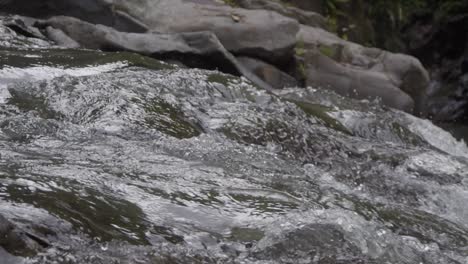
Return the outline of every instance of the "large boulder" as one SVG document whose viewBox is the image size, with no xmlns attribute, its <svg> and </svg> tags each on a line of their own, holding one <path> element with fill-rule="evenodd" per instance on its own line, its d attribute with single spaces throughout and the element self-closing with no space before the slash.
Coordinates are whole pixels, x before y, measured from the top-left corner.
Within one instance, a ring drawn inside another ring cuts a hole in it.
<svg viewBox="0 0 468 264">
<path fill-rule="evenodd" d="M 295 37 L 299 28 L 298 22 L 294 19 L 289 18 L 272 11 L 262 10 L 249 10 L 232 7 L 208 1 L 161 0 L 143 0 L 137 1 L 115 0 L 114 5 L 129 11 L 130 15 L 142 19 L 153 32 L 166 33 L 174 33 L 212 30 L 227 50 L 237 55 L 243 55 L 256 57 L 272 62 L 279 63 L 290 58 L 296 41 Z"/>
<path fill-rule="evenodd" d="M 5 0 L 0 2 L 0 11 L 16 14 L 20 14 L 38 18 L 48 18 L 52 16 L 63 15 L 75 17 L 96 24 L 101 24 L 113 27 L 121 31 L 132 32 L 143 32 L 147 31 L 147 27 L 137 19 L 128 15 L 125 11 L 116 8 L 112 5 L 112 1 L 104 0 L 82 0 L 78 1 L 74 0 L 43 0 L 39 1 L 23 0 Z"/>
<path fill-rule="evenodd" d="M 0 1 L 0 9 L 8 12 L 43 18 L 60 15 L 71 16 L 95 24 L 101 24 L 113 27 L 120 31 L 131 32 L 144 32 L 148 27 L 151 31 L 161 33 L 175 33 L 205 31 L 213 31 L 226 49 L 235 54 L 249 55 L 266 59 L 272 62 L 280 62 L 291 57 L 296 40 L 295 38 L 299 25 L 297 21 L 272 11 L 262 10 L 249 10 L 237 8 L 233 8 L 229 5 L 217 3 L 211 0 L 200 1 L 174 0 L 90 0 L 83 1 L 69 0 L 45 0 L 41 1 L 19 0 Z"/>
<path fill-rule="evenodd" d="M 28 234 L 16 226 L 7 219 L 4 216 L 0 215 L 0 248 L 2 248 L 9 253 L 13 255 L 22 256 L 32 256 L 38 251 L 42 249 L 43 245 L 41 245 L 43 241 L 31 234 Z M 5 252 L 2 253 L 5 254 Z"/>
<path fill-rule="evenodd" d="M 218 69 L 225 72 L 237 75 L 242 75 L 260 87 L 267 90 L 271 90 L 271 86 L 263 81 L 237 61 L 235 57 L 227 51 L 212 32 L 205 31 L 170 34 L 144 33 L 131 33 L 121 32 L 109 27 L 102 25 L 95 25 L 72 17 L 59 16 L 37 22 L 38 26 L 47 29 L 47 32 L 52 32 L 51 36 L 59 43 L 70 43 L 72 40 L 82 47 L 107 51 L 129 51 L 134 52 L 164 60 L 174 60 L 179 61 L 190 67 L 196 67 L 208 69 Z"/>
<path fill-rule="evenodd" d="M 392 53 L 378 49 L 365 47 L 342 39 L 331 33 L 319 28 L 305 26 L 301 26 L 298 36 L 298 46 L 296 50 L 296 55 L 301 58 L 302 62 L 301 68 L 308 85 L 329 88 L 343 95 L 359 98 L 379 98 L 388 106 L 411 112 L 414 104 L 416 112 L 422 111 L 429 80 L 429 75 L 417 58 L 406 55 Z"/>
</svg>

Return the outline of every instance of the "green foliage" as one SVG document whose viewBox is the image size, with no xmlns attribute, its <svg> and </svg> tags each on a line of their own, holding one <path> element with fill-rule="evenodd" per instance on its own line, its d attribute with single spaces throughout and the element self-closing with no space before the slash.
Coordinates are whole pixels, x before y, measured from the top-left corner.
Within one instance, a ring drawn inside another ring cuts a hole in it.
<svg viewBox="0 0 468 264">
<path fill-rule="evenodd" d="M 325 14 L 330 17 L 334 17 L 343 12 L 339 8 L 339 4 L 344 4 L 350 2 L 350 0 L 322 0 L 322 6 L 323 4 Z"/>
<path fill-rule="evenodd" d="M 304 56 L 306 52 L 305 47 L 304 40 L 301 38 L 297 41 L 295 49 L 294 52 L 295 50 L 295 55 L 300 57 Z"/>
<path fill-rule="evenodd" d="M 454 15 L 468 13 L 468 0 L 374 0 L 370 1 L 362 0 L 321 0 L 324 14 L 327 18 L 328 28 L 330 31 L 334 32 L 342 38 L 370 46 L 374 46 L 394 51 L 401 51 L 404 45 L 399 37 L 400 31 L 410 20 L 415 15 L 431 14 L 435 21 L 445 21 Z"/>
</svg>

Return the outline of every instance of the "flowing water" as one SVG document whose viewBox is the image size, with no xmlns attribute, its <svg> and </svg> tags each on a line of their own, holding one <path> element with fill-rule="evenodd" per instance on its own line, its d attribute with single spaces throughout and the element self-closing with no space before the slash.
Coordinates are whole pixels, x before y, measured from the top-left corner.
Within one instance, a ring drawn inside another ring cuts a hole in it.
<svg viewBox="0 0 468 264">
<path fill-rule="evenodd" d="M 0 223 L 6 219 L 25 237 L 27 247 L 0 236 L 0 263 L 330 263 L 468 263 L 468 147 L 431 123 L 401 112 L 381 107 L 378 102 L 353 101 L 321 90 L 292 88 L 272 94 L 259 90 L 244 79 L 212 71 L 180 68 L 134 54 L 57 49 L 45 42 L 18 36 L 6 28 L 0 28 L 0 134 Z"/>
</svg>

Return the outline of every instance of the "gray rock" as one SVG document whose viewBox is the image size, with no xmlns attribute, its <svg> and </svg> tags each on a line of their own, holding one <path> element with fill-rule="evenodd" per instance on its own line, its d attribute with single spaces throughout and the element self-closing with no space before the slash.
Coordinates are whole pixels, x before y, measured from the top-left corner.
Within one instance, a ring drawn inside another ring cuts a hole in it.
<svg viewBox="0 0 468 264">
<path fill-rule="evenodd" d="M 312 51 L 306 57 L 307 64 L 306 69 L 306 85 L 309 86 L 333 90 L 341 95 L 359 99 L 373 99 L 380 98 L 385 105 L 408 112 L 412 112 L 414 108 L 414 102 L 412 98 L 392 83 L 383 73 L 372 71 L 355 69 L 339 63 L 321 53 Z"/>
<path fill-rule="evenodd" d="M 295 36 L 298 30 L 298 21 L 281 15 L 275 12 L 263 10 L 248 10 L 232 7 L 222 4 L 217 4 L 212 1 L 156 0 L 88 0 L 84 1 L 66 0 L 48 0 L 40 1 L 18 0 L 6 0 L 0 2 L 0 8 L 4 11 L 42 18 L 48 18 L 52 16 L 62 15 L 75 17 L 94 24 L 101 24 L 113 27 L 120 31 L 129 32 L 145 32 L 148 28 L 154 32 L 165 33 L 174 33 L 208 31 L 214 32 L 226 49 L 236 54 L 261 56 L 272 61 L 279 61 L 289 58 L 292 53 L 295 42 Z"/>
<path fill-rule="evenodd" d="M 332 89 L 343 95 L 359 98 L 381 98 L 385 105 L 410 112 L 414 105 L 417 112 L 421 109 L 429 82 L 429 75 L 422 65 L 416 58 L 406 55 L 392 53 L 374 48 L 369 48 L 341 39 L 335 35 L 319 28 L 302 26 L 298 36 L 298 47 L 295 54 L 302 57 L 304 61 L 303 67 L 307 85 L 314 85 Z"/>
<path fill-rule="evenodd" d="M 261 259 L 272 259 L 279 260 L 283 263 L 292 263 L 291 260 L 304 258 L 309 260 L 312 263 L 343 263 L 339 259 L 346 259 L 346 263 L 366 263 L 366 258 L 355 245 L 346 239 L 344 232 L 340 227 L 328 224 L 310 224 L 297 229 L 274 235 L 271 237 L 282 236 L 282 239 L 263 239 L 255 249 L 255 255 Z M 303 255 L 298 252 L 308 252 Z"/>
<path fill-rule="evenodd" d="M 237 60 L 249 70 L 255 74 L 261 79 L 276 89 L 280 89 L 286 87 L 296 87 L 298 84 L 296 80 L 291 76 L 280 70 L 274 66 L 257 59 L 246 57 L 237 57 Z"/>
<path fill-rule="evenodd" d="M 0 248 L 0 259 L 2 260 L 2 264 L 13 264 L 22 263 L 22 261 L 21 257 L 17 257 L 12 255 L 6 251 L 1 247 Z"/>
<path fill-rule="evenodd" d="M 113 27 L 121 31 L 130 32 L 143 32 L 147 31 L 147 27 L 137 19 L 132 17 L 122 10 L 120 10 L 113 5 L 112 4 L 112 0 L 82 0 L 78 1 L 74 0 L 43 0 L 39 1 L 21 0 L 4 0 L 0 2 L 0 10 L 11 13 L 20 14 L 37 18 L 47 18 L 53 16 L 60 15 L 73 16 L 92 23 L 105 25 Z"/>
<path fill-rule="evenodd" d="M 271 10 L 279 13 L 285 16 L 291 17 L 298 20 L 302 24 L 315 27 L 326 28 L 326 20 L 323 16 L 318 13 L 301 9 L 298 8 L 280 1 L 262 0 L 238 0 L 237 2 L 242 8 L 251 9 L 260 9 Z"/>
<path fill-rule="evenodd" d="M 267 90 L 271 90 L 271 87 L 240 64 L 233 55 L 226 50 L 214 34 L 208 31 L 171 34 L 141 33 L 130 33 L 120 32 L 107 26 L 99 25 L 95 25 L 70 17 L 58 16 L 37 23 L 42 27 L 51 27 L 60 30 L 83 47 L 93 49 L 97 49 L 111 51 L 130 51 L 154 57 L 159 59 L 180 61 L 188 66 L 211 69 L 218 69 L 225 72 L 238 75 L 242 75 L 260 87 Z"/>
<path fill-rule="evenodd" d="M 64 47 L 71 48 L 79 48 L 80 44 L 71 38 L 66 35 L 62 30 L 53 28 L 54 27 L 47 26 L 46 29 L 47 35 L 50 40 L 52 40 L 59 45 Z"/>
<path fill-rule="evenodd" d="M 41 249 L 41 246 L 24 232 L 20 230 L 6 218 L 0 215 L 0 247 L 2 248 L 11 254 L 21 256 L 30 256 L 34 255 L 37 251 Z"/>
<path fill-rule="evenodd" d="M 137 17 L 147 24 L 153 32 L 166 33 L 174 33 L 204 31 L 212 31 L 227 50 L 237 55 L 254 56 L 272 62 L 278 62 L 290 58 L 293 53 L 293 48 L 296 42 L 295 38 L 299 25 L 297 21 L 272 11 L 262 10 L 250 10 L 235 8 L 225 5 L 214 4 L 202 1 L 164 0 L 153 1 L 145 0 L 138 1 L 115 0 L 114 5 L 127 10 L 132 17 Z"/>
<path fill-rule="evenodd" d="M 37 20 L 31 18 L 22 16 L 15 15 L 13 16 L 9 16 L 4 18 L 3 25 L 9 28 L 14 31 L 20 35 L 31 38 L 46 39 L 46 36 L 45 36 L 35 27 L 33 25 L 36 21 Z"/>
</svg>

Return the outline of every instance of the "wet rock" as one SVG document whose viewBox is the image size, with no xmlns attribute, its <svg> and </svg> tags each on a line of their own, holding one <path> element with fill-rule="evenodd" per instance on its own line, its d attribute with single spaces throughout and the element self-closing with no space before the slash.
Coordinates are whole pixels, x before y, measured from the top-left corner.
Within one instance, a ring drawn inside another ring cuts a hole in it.
<svg viewBox="0 0 468 264">
<path fill-rule="evenodd" d="M 213 33 L 206 31 L 171 34 L 143 33 L 128 33 L 116 31 L 115 29 L 101 25 L 95 25 L 70 17 L 59 16 L 51 18 L 47 20 L 39 22 L 40 27 L 51 27 L 63 31 L 67 36 L 86 48 L 97 49 L 108 51 L 130 51 L 146 55 L 165 60 L 175 60 L 180 61 L 191 67 L 197 67 L 211 69 L 219 69 L 225 72 L 244 76 L 263 89 L 271 90 L 270 86 L 252 73 L 238 62 L 233 55 L 226 50 Z"/>
<path fill-rule="evenodd" d="M 308 85 L 332 89 L 340 94 L 363 99 L 381 98 L 384 104 L 399 109 L 412 112 L 414 104 L 415 111 L 420 111 L 429 81 L 429 77 L 427 72 L 418 60 L 413 57 L 401 54 L 394 54 L 374 48 L 367 48 L 360 45 L 343 40 L 332 34 L 321 29 L 306 26 L 302 26 L 298 36 L 298 46 L 295 54 L 303 58 L 300 67 Z"/>
<path fill-rule="evenodd" d="M 6 48 L 32 48 L 36 49 L 49 47 L 53 46 L 53 42 L 43 38 L 43 34 L 35 30 L 38 29 L 29 29 L 30 26 L 28 22 L 29 19 L 25 19 L 16 17 L 6 16 L 0 16 L 0 46 L 5 49 Z M 35 35 L 35 33 L 39 33 L 39 36 Z M 34 18 L 32 24 L 36 21 Z M 13 27 L 10 26 L 13 24 Z M 30 31 L 34 30 L 34 32 Z"/>
<path fill-rule="evenodd" d="M 263 10 L 248 10 L 230 7 L 226 5 L 217 5 L 180 0 L 168 0 L 153 2 L 129 1 L 108 1 L 102 0 L 78 1 L 66 0 L 68 1 L 50 0 L 32 3 L 27 0 L 12 1 L 8 0 L 0 3 L 2 10 L 8 12 L 43 18 L 59 15 L 72 16 L 96 24 L 103 24 L 125 32 L 146 32 L 148 24 L 150 30 L 161 33 L 175 33 L 205 31 L 212 31 L 229 51 L 239 54 L 260 56 L 273 61 L 287 59 L 292 53 L 298 26 L 296 20 L 285 17 L 275 12 Z M 135 18 L 141 19 L 141 22 Z"/>
<path fill-rule="evenodd" d="M 315 27 L 326 28 L 326 19 L 321 15 L 315 12 L 303 10 L 289 4 L 286 4 L 280 1 L 258 0 L 237 0 L 236 2 L 240 7 L 250 9 L 260 9 L 271 10 L 277 12 L 281 14 L 298 20 L 301 24 Z"/>
<path fill-rule="evenodd" d="M 68 48 L 79 48 L 80 44 L 71 38 L 66 35 L 62 30 L 53 28 L 49 26 L 45 28 L 47 33 L 48 38 L 56 43 L 61 46 Z"/>
<path fill-rule="evenodd" d="M 47 263 L 307 263 L 397 263 L 460 264 L 466 262 L 468 240 L 467 147 L 429 122 L 399 111 L 390 110 L 377 102 L 345 98 L 325 89 L 289 88 L 267 92 L 254 86 L 245 79 L 215 71 L 181 68 L 130 52 L 107 52 L 30 46 L 30 39 L 0 25 L 0 46 L 9 47 L 0 49 L 0 91 L 4 99 L 0 105 L 0 210 L 13 226 L 2 229 L 1 234 L 17 233 L 22 240 L 24 234 L 44 251 L 30 257 L 30 262 Z M 85 32 L 89 29 L 98 48 L 109 50 L 152 50 L 152 45 L 139 47 L 136 40 L 127 41 L 132 35 L 116 33 L 105 27 L 60 18 L 43 23 L 43 29 L 50 26 L 76 37 L 84 36 L 83 44 L 93 40 Z M 12 254 L 0 247 L 0 262 L 12 259 Z M 189 52 L 201 47 L 200 46 L 187 44 Z M 73 27 L 82 28 L 73 34 Z"/>
<path fill-rule="evenodd" d="M 46 39 L 46 37 L 36 28 L 32 25 L 35 23 L 35 19 L 29 18 L 30 17 L 16 16 L 17 15 L 10 17 L 5 17 L 3 24 L 7 27 L 11 29 L 20 35 L 27 37 L 32 38 Z"/>
<path fill-rule="evenodd" d="M 8 252 L 14 255 L 23 256 L 32 256 L 43 247 L 35 241 L 32 236 L 22 231 L 0 214 L 0 246 Z"/>
<path fill-rule="evenodd" d="M 40 222 L 32 209 L 38 210 L 56 235 L 57 241 L 44 255 L 54 261 L 55 251 L 70 257 L 70 263 L 99 259 L 105 263 L 117 259 L 123 263 L 170 261 L 177 263 L 235 262 L 306 263 L 458 263 L 449 258 L 466 258 L 466 187 L 461 179 L 466 178 L 466 160 L 455 161 L 453 156 L 409 140 L 398 140 L 397 131 L 358 120 L 374 120 L 386 123 L 397 122 L 406 115 L 398 111 L 390 111 L 377 105 L 343 98 L 331 92 L 304 94 L 312 89 L 291 88 L 277 91 L 278 97 L 251 86 L 245 80 L 213 71 L 174 68 L 154 70 L 132 67 L 89 76 L 64 76 L 50 80 L 11 85 L 8 90 L 23 103 L 0 104 L 0 117 L 18 120 L 8 124 L 10 130 L 34 133 L 39 137 L 20 142 L 6 138 L 1 130 L 0 184 L 1 210 L 17 215 L 27 223 Z M 23 121 L 33 117 L 37 120 L 52 119 L 57 125 L 58 133 L 38 133 Z M 40 97 L 47 98 L 44 108 L 61 114 L 60 118 L 45 116 L 33 108 L 35 102 L 27 99 Z M 182 137 L 178 132 L 187 125 L 187 120 L 205 127 L 204 132 Z M 323 107 L 302 107 L 281 97 L 286 90 L 302 99 Z M 440 185 L 432 175 L 421 175 L 421 165 L 435 174 L 460 177 Z M 327 125 L 334 121 L 353 129 L 349 134 Z M 49 214 L 72 226 L 73 230 L 61 228 L 59 224 L 49 220 Z M 381 129 L 394 136 L 381 136 Z M 402 204 L 397 210 L 390 210 L 394 204 Z M 67 250 L 60 249 L 57 245 L 70 245 Z"/>
<path fill-rule="evenodd" d="M 237 55 L 244 55 L 258 57 L 271 62 L 277 62 L 290 59 L 296 41 L 295 36 L 298 30 L 298 24 L 296 20 L 281 15 L 275 12 L 264 10 L 250 10 L 235 8 L 225 5 L 217 5 L 195 1 L 173 0 L 162 0 L 155 2 L 134 3 L 137 1 L 118 0 L 114 2 L 116 6 L 124 7 L 131 15 L 139 18 L 146 23 L 153 32 L 166 33 L 175 33 L 201 31 L 212 31 L 227 50 Z"/>
<path fill-rule="evenodd" d="M 48 0 L 42 1 L 16 0 L 5 0 L 0 3 L 0 10 L 5 12 L 24 15 L 39 18 L 46 18 L 58 15 L 64 15 L 76 17 L 92 23 L 110 26 L 122 31 L 129 32 L 143 32 L 147 31 L 146 26 L 135 18 L 130 16 L 123 11 L 116 8 L 112 5 L 112 1 L 100 0 L 77 1 L 71 0 Z"/>
<path fill-rule="evenodd" d="M 237 60 L 244 66 L 259 77 L 261 79 L 272 86 L 272 87 L 276 89 L 280 89 L 286 87 L 296 87 L 298 84 L 296 80 L 291 76 L 283 72 L 274 66 L 272 65 L 256 59 L 247 57 L 237 57 Z"/>
<path fill-rule="evenodd" d="M 283 263 L 295 263 L 299 262 L 304 263 L 367 263 L 366 259 L 361 254 L 359 249 L 351 243 L 347 241 L 340 227 L 326 224 L 312 224 L 289 231 L 282 235 L 281 239 L 275 238 L 270 238 L 272 242 L 267 239 L 261 240 L 254 250 L 256 257 L 263 259 L 279 260 Z"/>
</svg>

